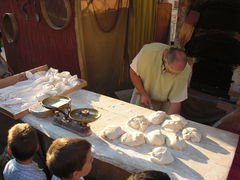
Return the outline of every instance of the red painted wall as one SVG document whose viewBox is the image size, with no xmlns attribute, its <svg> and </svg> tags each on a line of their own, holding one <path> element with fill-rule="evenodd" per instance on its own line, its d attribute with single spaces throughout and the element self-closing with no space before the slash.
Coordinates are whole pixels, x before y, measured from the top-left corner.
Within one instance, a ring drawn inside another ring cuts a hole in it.
<svg viewBox="0 0 240 180">
<path fill-rule="evenodd" d="M 74 0 L 70 0 L 72 9 L 72 17 L 71 22 L 68 27 L 62 30 L 57 31 L 50 28 L 45 21 L 42 16 L 40 7 L 39 0 L 36 0 L 37 4 L 37 8 L 40 15 L 40 22 L 36 22 L 34 15 L 32 12 L 27 22 L 24 17 L 24 16 L 20 11 L 17 6 L 16 0 L 0 0 L 0 27 L 2 30 L 2 18 L 4 13 L 14 13 L 18 22 L 19 32 L 18 39 L 16 43 L 8 44 L 4 36 L 4 45 L 7 57 L 9 64 L 13 69 L 15 73 L 17 73 L 42 65 L 47 64 L 51 67 L 54 67 L 60 70 L 65 70 L 69 71 L 73 74 L 78 74 L 80 77 L 80 71 L 78 62 L 77 49 L 76 39 L 74 25 Z M 27 8 L 30 12 L 29 8 Z"/>
</svg>

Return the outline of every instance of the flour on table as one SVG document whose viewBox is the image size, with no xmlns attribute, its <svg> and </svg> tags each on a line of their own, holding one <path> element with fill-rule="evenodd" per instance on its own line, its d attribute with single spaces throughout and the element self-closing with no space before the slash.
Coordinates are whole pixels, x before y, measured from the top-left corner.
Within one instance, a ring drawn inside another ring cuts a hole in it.
<svg viewBox="0 0 240 180">
<path fill-rule="evenodd" d="M 155 125 L 158 125 L 162 123 L 166 116 L 166 113 L 163 111 L 157 111 L 153 113 L 148 116 L 148 118 L 149 122 Z"/>
<path fill-rule="evenodd" d="M 167 147 L 156 147 L 158 148 L 154 148 L 150 154 L 151 156 L 150 160 L 155 163 L 157 163 L 161 165 L 168 164 L 172 163 L 174 160 L 174 158 L 170 151 L 169 151 Z"/>
<path fill-rule="evenodd" d="M 187 122 L 182 116 L 178 115 L 174 115 L 176 114 L 172 115 L 169 116 L 171 120 L 165 120 L 162 126 L 163 127 L 165 131 L 169 132 L 176 133 L 184 127 L 186 126 Z"/>
<path fill-rule="evenodd" d="M 104 138 L 109 139 L 107 140 L 112 140 L 116 139 L 121 136 L 121 135 L 125 133 L 120 126 L 109 126 L 105 128 L 104 129 L 102 132 L 101 136 Z"/>
<path fill-rule="evenodd" d="M 160 146 L 164 144 L 165 142 L 165 135 L 162 134 L 160 130 L 156 130 L 149 132 L 146 136 L 146 142 L 151 145 L 156 146 Z"/>
<path fill-rule="evenodd" d="M 166 143 L 168 147 L 176 150 L 180 150 L 184 149 L 187 145 L 185 141 L 180 137 L 178 136 L 174 133 L 169 133 L 165 135 L 167 136 L 166 139 Z"/>
<path fill-rule="evenodd" d="M 139 146 L 145 143 L 145 137 L 143 133 L 139 132 L 129 132 L 124 134 L 123 134 L 120 139 L 121 143 L 125 145 L 134 147 Z"/>
<path fill-rule="evenodd" d="M 143 115 L 139 116 L 136 116 L 130 119 L 127 124 L 129 124 L 127 125 L 133 128 L 141 131 L 146 131 L 144 130 L 148 127 L 149 123 L 145 116 L 141 116 Z"/>
<path fill-rule="evenodd" d="M 183 139 L 188 140 L 192 142 L 200 142 L 201 138 L 201 134 L 197 129 L 192 127 L 188 127 L 188 128 L 183 129 L 182 133 Z"/>
</svg>

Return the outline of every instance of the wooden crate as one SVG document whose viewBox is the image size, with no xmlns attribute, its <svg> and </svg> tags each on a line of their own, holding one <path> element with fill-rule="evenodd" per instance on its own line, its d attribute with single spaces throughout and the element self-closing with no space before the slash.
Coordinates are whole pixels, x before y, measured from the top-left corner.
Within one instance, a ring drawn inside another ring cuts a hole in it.
<svg viewBox="0 0 240 180">
<path fill-rule="evenodd" d="M 16 84 L 17 82 L 27 80 L 27 78 L 24 71 L 21 73 L 17 74 L 7 78 L 0 80 L 0 88 L 2 88 Z M 18 119 L 28 114 L 29 113 L 28 109 L 25 109 L 19 112 L 14 112 L 10 109 L 1 105 L 0 106 L 0 113 L 4 114 L 14 119 Z M 83 80 L 84 79 L 79 79 L 80 82 L 82 82 L 78 85 L 72 88 L 65 91 L 61 94 L 58 95 L 66 95 L 75 91 L 83 88 L 87 86 L 87 81 Z M 46 65 L 45 65 L 29 70 L 30 72 L 35 73 L 39 71 L 46 71 L 48 70 L 48 66 Z"/>
</svg>

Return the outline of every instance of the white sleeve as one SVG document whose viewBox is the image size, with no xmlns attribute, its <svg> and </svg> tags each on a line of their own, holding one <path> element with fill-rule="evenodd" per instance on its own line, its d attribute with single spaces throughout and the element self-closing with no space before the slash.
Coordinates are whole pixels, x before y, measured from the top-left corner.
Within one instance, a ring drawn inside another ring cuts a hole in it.
<svg viewBox="0 0 240 180">
<path fill-rule="evenodd" d="M 186 84 L 183 91 L 180 96 L 175 99 L 174 99 L 169 102 L 174 103 L 178 103 L 183 101 L 187 99 L 188 97 L 188 91 L 187 93 L 188 89 L 188 83 L 186 83 Z"/>
<path fill-rule="evenodd" d="M 138 75 L 139 75 L 137 69 L 138 58 L 139 54 L 132 60 L 132 63 L 130 65 L 131 69 Z"/>
</svg>

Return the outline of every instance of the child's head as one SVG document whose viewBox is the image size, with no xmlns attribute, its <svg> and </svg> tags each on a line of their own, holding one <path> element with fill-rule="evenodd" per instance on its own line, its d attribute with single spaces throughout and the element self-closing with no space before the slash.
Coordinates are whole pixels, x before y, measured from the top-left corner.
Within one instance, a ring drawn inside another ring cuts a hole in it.
<svg viewBox="0 0 240 180">
<path fill-rule="evenodd" d="M 36 131 L 28 124 L 26 123 L 20 123 L 15 125 L 9 130 L 8 135 L 8 145 L 9 151 L 17 160 L 21 161 L 25 161 L 33 157 L 34 153 L 37 151 L 38 147 L 38 140 Z"/>
<path fill-rule="evenodd" d="M 48 150 L 47 155 L 47 165 L 50 170 L 52 173 L 60 178 L 69 178 L 76 179 L 79 177 L 85 176 L 91 171 L 93 158 L 92 157 L 91 148 L 91 144 L 87 141 L 82 139 L 74 138 L 59 138 L 61 139 L 56 139 L 52 144 Z"/>
<path fill-rule="evenodd" d="M 169 176 L 165 173 L 158 171 L 143 171 L 145 172 L 136 173 L 132 174 L 127 180 L 170 180 Z"/>
</svg>

